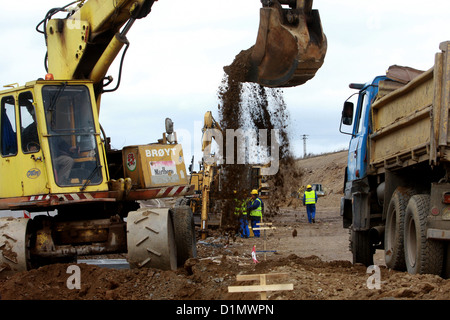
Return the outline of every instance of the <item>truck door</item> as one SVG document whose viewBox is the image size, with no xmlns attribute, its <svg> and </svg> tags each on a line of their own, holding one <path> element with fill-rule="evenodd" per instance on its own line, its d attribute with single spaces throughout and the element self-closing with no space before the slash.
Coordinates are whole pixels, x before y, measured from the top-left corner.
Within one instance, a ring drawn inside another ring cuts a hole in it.
<svg viewBox="0 0 450 320">
<path fill-rule="evenodd" d="M 350 142 L 348 158 L 348 180 L 351 181 L 360 179 L 366 176 L 367 170 L 367 139 L 369 132 L 369 110 L 368 106 L 370 101 L 369 94 L 365 91 L 361 91 L 358 101 L 358 105 L 355 124 L 353 131 L 353 136 Z"/>
</svg>

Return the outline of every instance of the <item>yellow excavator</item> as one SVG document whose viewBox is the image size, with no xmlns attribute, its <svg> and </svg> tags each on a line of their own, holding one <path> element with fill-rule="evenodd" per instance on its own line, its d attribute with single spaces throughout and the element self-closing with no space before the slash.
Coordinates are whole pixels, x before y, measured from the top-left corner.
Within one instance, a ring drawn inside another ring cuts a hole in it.
<svg viewBox="0 0 450 320">
<path fill-rule="evenodd" d="M 223 217 L 222 212 L 224 208 L 223 203 L 227 197 L 248 197 L 251 190 L 256 189 L 262 198 L 266 199 L 269 194 L 269 187 L 265 177 L 261 175 L 261 170 L 265 165 L 250 165 L 240 169 L 240 176 L 234 187 L 240 190 L 225 190 L 223 184 L 224 169 L 221 164 L 220 154 L 212 153 L 212 139 L 219 137 L 223 137 L 224 133 L 220 125 L 214 118 L 211 111 L 207 111 L 204 116 L 204 125 L 202 129 L 202 146 L 203 158 L 200 164 L 200 170 L 193 171 L 193 162 L 190 167 L 190 183 L 194 188 L 194 194 L 188 195 L 179 200 L 179 203 L 189 205 L 194 215 L 194 220 L 196 225 L 200 225 L 201 238 L 205 240 L 210 226 L 221 226 Z M 241 194 L 231 193 L 230 191 L 235 191 Z"/>
<path fill-rule="evenodd" d="M 122 51 L 122 61 L 129 45 L 126 35 L 137 20 L 147 17 L 156 0 L 77 0 L 67 5 L 49 10 L 36 29 L 44 35 L 47 50 L 44 77 L 21 85 L 8 85 L 0 94 L 0 153 L 0 210 L 39 212 L 56 212 L 56 214 L 38 214 L 31 218 L 0 218 L 0 272 L 14 272 L 27 270 L 51 263 L 73 261 L 80 255 L 126 253 L 131 268 L 152 267 L 163 269 L 175 269 L 187 259 L 196 255 L 196 242 L 192 211 L 188 206 L 180 205 L 173 208 L 140 208 L 140 201 L 168 197 L 182 197 L 193 193 L 193 186 L 188 182 L 182 147 L 177 143 L 172 121 L 166 118 L 166 131 L 158 142 L 145 145 L 126 146 L 121 150 L 113 150 L 99 123 L 99 114 L 102 94 L 115 91 L 120 84 L 122 63 L 115 87 L 111 88 L 113 80 L 107 73 L 112 63 Z M 310 51 L 308 43 L 318 41 L 311 33 L 297 33 L 301 31 L 316 30 L 320 24 L 317 12 L 311 9 L 312 1 L 263 1 L 263 14 L 252 66 L 257 76 L 247 80 L 267 85 L 283 86 L 301 84 L 304 78 L 296 76 L 302 65 L 308 65 L 308 70 L 318 68 L 319 62 L 310 68 L 310 61 L 317 61 L 321 58 L 306 59 Z M 294 45 L 290 39 L 282 42 L 272 36 L 272 32 L 280 32 L 296 40 Z M 286 58 L 291 66 L 287 72 L 283 71 L 280 64 Z M 277 69 L 282 73 L 275 77 L 265 77 Z M 273 49 L 281 47 L 276 56 L 272 56 Z M 275 67 L 269 68 L 271 58 Z"/>
</svg>

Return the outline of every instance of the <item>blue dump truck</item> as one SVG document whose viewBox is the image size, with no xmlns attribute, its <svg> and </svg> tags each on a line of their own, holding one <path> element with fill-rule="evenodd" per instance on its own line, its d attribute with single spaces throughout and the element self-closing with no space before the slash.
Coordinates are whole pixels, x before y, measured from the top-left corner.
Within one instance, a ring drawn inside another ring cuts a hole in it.
<svg viewBox="0 0 450 320">
<path fill-rule="evenodd" d="M 340 132 L 350 135 L 347 166 L 345 174 L 344 191 L 340 208 L 344 228 L 350 228 L 350 246 L 354 263 L 361 263 L 368 266 L 373 264 L 373 255 L 377 249 L 384 250 L 386 267 L 397 270 L 405 270 L 413 274 L 431 273 L 446 277 L 450 274 L 450 130 L 449 117 L 450 82 L 450 41 L 440 43 L 440 52 L 436 53 L 434 66 L 425 72 L 407 67 L 391 66 L 385 75 L 376 77 L 366 84 L 351 84 L 350 88 L 359 90 L 343 104 Z"/>
</svg>

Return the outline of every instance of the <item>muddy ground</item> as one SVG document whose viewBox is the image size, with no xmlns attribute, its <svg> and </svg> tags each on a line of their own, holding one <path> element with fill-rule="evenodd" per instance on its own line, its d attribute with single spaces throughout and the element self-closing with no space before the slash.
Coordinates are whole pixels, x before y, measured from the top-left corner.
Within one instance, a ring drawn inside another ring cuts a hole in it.
<svg viewBox="0 0 450 320">
<path fill-rule="evenodd" d="M 175 271 L 165 271 L 154 269 L 111 269 L 85 264 L 79 264 L 81 271 L 81 289 L 68 289 L 67 281 L 71 275 L 66 272 L 70 264 L 52 265 L 6 277 L 0 274 L 0 297 L 5 300 L 31 299 L 36 300 L 220 300 L 260 300 L 260 293 L 229 293 L 227 287 L 258 284 L 253 281 L 238 282 L 235 277 L 239 274 L 263 274 L 286 273 L 284 277 L 274 280 L 268 280 L 268 284 L 293 284 L 293 290 L 268 292 L 268 300 L 376 300 L 380 299 L 437 300 L 450 298 L 450 281 L 434 275 L 413 275 L 386 269 L 381 251 L 375 255 L 375 262 L 381 273 L 368 273 L 366 266 L 351 264 L 351 254 L 348 250 L 348 231 L 342 228 L 338 207 L 340 192 L 338 175 L 345 160 L 345 153 L 330 154 L 332 162 L 317 158 L 308 162 L 304 160 L 302 164 L 306 169 L 304 179 L 322 179 L 329 194 L 319 200 L 315 225 L 307 223 L 305 209 L 295 197 L 271 220 L 275 229 L 266 231 L 265 243 L 267 251 L 277 251 L 264 253 L 264 237 L 244 239 L 231 237 L 218 231 L 211 232 L 207 239 L 198 241 L 198 257 L 190 260 L 182 267 Z M 311 177 L 317 173 L 314 166 L 320 166 L 322 161 L 328 165 L 329 173 L 334 174 L 335 185 L 324 177 Z M 252 247 L 255 246 L 257 263 L 252 260 Z"/>
</svg>

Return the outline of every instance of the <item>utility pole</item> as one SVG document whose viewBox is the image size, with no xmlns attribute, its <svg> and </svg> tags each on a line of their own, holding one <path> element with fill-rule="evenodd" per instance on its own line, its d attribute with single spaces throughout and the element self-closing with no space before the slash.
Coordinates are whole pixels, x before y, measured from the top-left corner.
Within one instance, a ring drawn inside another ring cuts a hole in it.
<svg viewBox="0 0 450 320">
<path fill-rule="evenodd" d="M 303 147 L 304 153 L 304 157 L 305 159 L 307 155 L 306 146 L 306 140 L 308 135 L 305 135 L 304 133 L 303 138 Z"/>
</svg>

